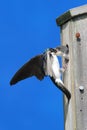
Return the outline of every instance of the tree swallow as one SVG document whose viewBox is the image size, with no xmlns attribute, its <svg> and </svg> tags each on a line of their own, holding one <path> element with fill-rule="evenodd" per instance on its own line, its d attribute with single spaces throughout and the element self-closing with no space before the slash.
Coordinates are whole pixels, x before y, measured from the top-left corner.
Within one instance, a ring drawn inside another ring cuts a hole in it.
<svg viewBox="0 0 87 130">
<path fill-rule="evenodd" d="M 61 79 L 61 70 L 58 58 L 56 57 L 59 55 L 63 56 L 65 59 L 65 64 L 67 64 L 69 60 L 68 57 L 69 50 L 68 46 L 59 46 L 61 47 L 51 48 L 47 49 L 44 53 L 36 56 L 31 59 L 26 63 L 17 71 L 13 77 L 10 82 L 10 85 L 13 85 L 20 81 L 33 76 L 37 76 L 35 77 L 40 80 L 44 79 L 45 76 L 49 76 L 50 78 L 57 87 L 58 88 L 65 94 L 68 99 L 68 101 L 69 101 L 71 97 L 71 93 L 69 91 L 65 86 Z"/>
</svg>

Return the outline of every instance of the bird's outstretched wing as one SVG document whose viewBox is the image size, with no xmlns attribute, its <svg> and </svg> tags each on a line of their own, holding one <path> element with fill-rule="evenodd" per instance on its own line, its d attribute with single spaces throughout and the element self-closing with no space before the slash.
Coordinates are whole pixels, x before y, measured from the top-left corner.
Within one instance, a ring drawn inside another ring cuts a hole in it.
<svg viewBox="0 0 87 130">
<path fill-rule="evenodd" d="M 12 79 L 11 78 L 10 85 L 11 85 L 15 84 L 19 81 L 32 76 L 36 76 L 39 80 L 42 80 L 43 79 L 45 75 L 42 67 L 43 61 L 42 62 L 43 55 L 37 55 L 37 56 L 33 58 L 22 66 L 15 74 Z"/>
</svg>

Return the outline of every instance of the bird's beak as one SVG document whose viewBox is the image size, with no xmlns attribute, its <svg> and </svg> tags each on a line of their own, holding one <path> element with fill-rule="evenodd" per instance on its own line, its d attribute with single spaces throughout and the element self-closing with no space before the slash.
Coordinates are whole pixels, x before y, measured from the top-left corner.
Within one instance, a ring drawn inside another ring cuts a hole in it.
<svg viewBox="0 0 87 130">
<path fill-rule="evenodd" d="M 61 56 L 62 54 L 62 52 L 57 48 L 55 48 L 56 52 L 55 50 L 55 55 L 57 56 Z"/>
</svg>

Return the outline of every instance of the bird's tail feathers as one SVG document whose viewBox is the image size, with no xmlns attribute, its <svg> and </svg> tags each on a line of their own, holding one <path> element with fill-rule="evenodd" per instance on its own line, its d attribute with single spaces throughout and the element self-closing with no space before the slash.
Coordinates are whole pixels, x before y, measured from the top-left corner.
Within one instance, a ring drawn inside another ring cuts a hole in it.
<svg viewBox="0 0 87 130">
<path fill-rule="evenodd" d="M 65 94 L 68 100 L 69 103 L 71 96 L 71 95 L 70 91 L 66 88 L 61 79 L 54 80 L 54 78 L 52 76 L 51 79 L 56 86 L 58 88 Z"/>
</svg>

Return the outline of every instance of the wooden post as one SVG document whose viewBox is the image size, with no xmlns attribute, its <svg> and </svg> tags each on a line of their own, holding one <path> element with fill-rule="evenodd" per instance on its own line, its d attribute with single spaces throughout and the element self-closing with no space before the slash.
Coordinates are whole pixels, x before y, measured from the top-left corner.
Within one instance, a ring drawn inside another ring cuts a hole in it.
<svg viewBox="0 0 87 130">
<path fill-rule="evenodd" d="M 67 71 L 64 73 L 63 77 L 65 86 L 70 90 L 72 95 L 71 100 L 69 104 L 69 106 L 67 106 L 67 103 L 65 97 L 64 98 L 64 104 L 65 122 L 65 130 L 87 130 L 87 5 L 86 5 L 72 9 L 65 13 L 61 16 L 56 19 L 57 25 L 59 25 L 61 28 L 61 40 L 63 45 L 68 44 L 69 46 L 69 59 L 70 59 Z"/>
</svg>

